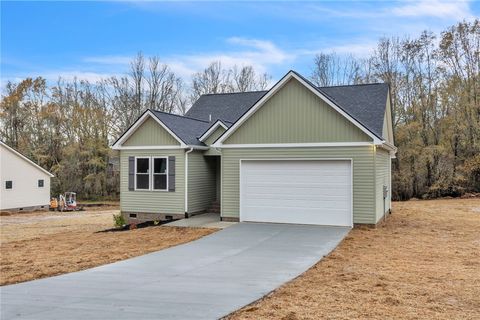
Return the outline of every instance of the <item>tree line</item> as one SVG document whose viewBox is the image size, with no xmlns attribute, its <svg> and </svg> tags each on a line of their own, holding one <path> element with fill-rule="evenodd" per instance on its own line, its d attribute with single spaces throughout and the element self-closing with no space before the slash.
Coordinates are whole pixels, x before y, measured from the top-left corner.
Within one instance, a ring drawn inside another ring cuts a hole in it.
<svg viewBox="0 0 480 320">
<path fill-rule="evenodd" d="M 316 55 L 312 64 L 311 81 L 320 86 L 385 82 L 390 84 L 395 143 L 398 148 L 397 158 L 393 161 L 393 198 L 403 200 L 415 197 L 459 196 L 465 192 L 480 192 L 480 20 L 461 22 L 437 34 L 425 31 L 415 37 L 401 37 L 381 38 L 372 54 L 365 58 L 326 53 Z M 119 192 L 118 157 L 108 146 L 147 108 L 181 114 L 202 94 L 262 90 L 267 88 L 271 79 L 270 75 L 257 72 L 252 66 L 223 67 L 221 62 L 213 62 L 205 69 L 192 75 L 188 83 L 175 74 L 169 66 L 161 63 L 158 57 L 145 57 L 140 53 L 131 62 L 129 71 L 123 76 L 116 76 L 93 83 L 75 79 L 71 81 L 60 79 L 53 85 L 41 77 L 6 83 L 0 104 L 0 139 L 48 169 L 57 177 L 52 180 L 52 195 L 64 191 L 76 191 L 85 199 L 117 197 Z"/>
<path fill-rule="evenodd" d="M 161 63 L 158 57 L 145 58 L 140 52 L 130 63 L 130 69 L 125 76 L 108 78 L 94 83 L 88 81 L 75 79 L 71 81 L 60 79 L 54 84 L 48 84 L 44 78 L 28 78 L 19 82 L 7 82 L 0 103 L 0 139 L 54 174 L 52 181 L 52 196 L 67 191 L 75 191 L 83 199 L 97 199 L 118 198 L 119 189 L 118 154 L 109 147 L 147 108 L 173 113 L 184 114 L 189 106 L 203 93 L 233 92 L 266 89 L 269 79 L 269 75 L 257 73 L 252 66 L 225 68 L 218 62 L 214 62 L 202 71 L 191 75 L 191 88 L 166 65 Z"/>
<path fill-rule="evenodd" d="M 393 162 L 392 186 L 394 199 L 431 198 L 446 196 L 459 196 L 466 192 L 480 192 L 480 20 L 469 22 L 461 22 L 446 29 L 438 35 L 427 31 L 422 32 L 418 37 L 396 37 L 380 39 L 373 54 L 366 58 L 359 59 L 352 56 L 340 56 L 333 53 L 320 54 L 315 57 L 312 79 L 319 86 L 381 82 L 390 83 L 395 143 L 398 148 L 397 158 Z"/>
</svg>

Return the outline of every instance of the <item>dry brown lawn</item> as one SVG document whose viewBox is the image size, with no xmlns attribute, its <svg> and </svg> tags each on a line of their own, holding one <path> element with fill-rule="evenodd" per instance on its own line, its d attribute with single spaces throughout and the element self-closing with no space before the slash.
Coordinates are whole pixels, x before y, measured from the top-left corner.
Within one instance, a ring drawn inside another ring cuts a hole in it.
<svg viewBox="0 0 480 320">
<path fill-rule="evenodd" d="M 480 319 L 480 199 L 456 199 L 450 200 L 412 201 L 394 203 L 393 212 L 386 224 L 376 229 L 354 229 L 335 251 L 301 276 L 280 288 L 261 300 L 246 307 L 228 317 L 230 319 Z"/>
<path fill-rule="evenodd" d="M 164 227 L 157 226 L 126 231 L 112 232 L 98 232 L 113 227 L 113 220 L 112 215 L 118 213 L 118 209 L 101 208 L 72 213 L 47 212 L 41 213 L 23 213 L 0 217 L 0 285 L 16 283 L 80 270 L 137 256 L 191 241 L 216 231 L 216 229 Z"/>
</svg>

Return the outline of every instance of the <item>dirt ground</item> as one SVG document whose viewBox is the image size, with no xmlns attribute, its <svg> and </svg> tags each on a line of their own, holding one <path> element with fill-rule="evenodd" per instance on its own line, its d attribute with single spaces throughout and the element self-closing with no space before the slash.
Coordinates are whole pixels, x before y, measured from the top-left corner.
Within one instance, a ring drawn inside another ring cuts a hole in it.
<svg viewBox="0 0 480 320">
<path fill-rule="evenodd" d="M 393 203 L 393 212 L 386 224 L 376 229 L 354 229 L 336 250 L 301 276 L 280 288 L 268 296 L 227 317 L 229 319 L 405 319 L 480 319 L 480 199 L 454 199 L 448 200 L 413 201 Z"/>
<path fill-rule="evenodd" d="M 71 213 L 49 212 L 21 213 L 0 217 L 0 285 L 16 283 L 80 270 L 129 258 L 191 241 L 216 231 L 217 229 L 164 227 L 157 226 L 134 230 L 115 232 L 99 232 L 113 227 L 113 214 L 119 213 L 117 208 L 92 208 L 85 211 Z"/>
</svg>

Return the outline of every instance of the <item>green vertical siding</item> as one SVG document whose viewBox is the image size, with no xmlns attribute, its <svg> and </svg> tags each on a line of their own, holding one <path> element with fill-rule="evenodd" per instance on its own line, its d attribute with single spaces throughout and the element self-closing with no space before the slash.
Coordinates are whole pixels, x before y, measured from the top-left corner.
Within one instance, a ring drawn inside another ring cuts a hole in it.
<svg viewBox="0 0 480 320">
<path fill-rule="evenodd" d="M 215 157 L 205 157 L 202 152 L 195 151 L 188 154 L 188 213 L 193 213 L 202 211 L 207 209 L 216 198 L 216 161 Z"/>
<path fill-rule="evenodd" d="M 220 126 L 206 139 L 204 143 L 209 146 L 213 144 L 226 130 L 222 127 Z M 220 155 L 221 153 L 217 150 L 213 148 L 211 148 L 204 153 L 206 155 Z"/>
<path fill-rule="evenodd" d="M 357 147 L 333 147 L 311 148 L 261 148 L 223 149 L 221 169 L 222 173 L 222 194 L 221 211 L 223 217 L 239 217 L 239 200 L 240 196 L 239 183 L 240 159 L 296 158 L 319 158 L 323 159 L 334 158 L 349 158 L 353 159 L 353 215 L 354 223 L 364 223 L 371 224 L 376 222 L 375 193 L 375 163 L 373 146 L 359 146 Z"/>
<path fill-rule="evenodd" d="M 184 176 L 185 170 L 185 158 L 183 149 L 173 149 L 169 150 L 120 150 L 120 190 L 121 194 L 120 201 L 121 210 L 128 212 L 159 213 L 174 214 L 184 214 L 185 184 Z M 159 191 L 128 191 L 128 156 L 175 156 L 175 192 Z"/>
<path fill-rule="evenodd" d="M 295 79 L 292 79 L 262 106 L 226 140 L 224 144 L 295 143 L 334 142 L 358 142 L 371 141 L 372 139 L 339 113 Z"/>
<path fill-rule="evenodd" d="M 226 130 L 222 127 L 220 126 L 205 140 L 205 144 L 208 145 L 210 145 L 214 143 Z"/>
<path fill-rule="evenodd" d="M 157 121 L 150 117 L 142 123 L 138 129 L 124 142 L 122 146 L 150 146 L 179 145 L 179 142 L 160 125 Z"/>
<path fill-rule="evenodd" d="M 375 178 L 376 210 L 376 223 L 384 214 L 383 186 L 385 185 L 390 188 L 390 170 L 389 162 L 391 161 L 390 156 L 388 151 L 378 148 L 377 147 L 375 154 Z M 389 190 L 387 199 L 385 199 L 385 212 L 389 210 L 391 205 L 390 194 Z"/>
</svg>

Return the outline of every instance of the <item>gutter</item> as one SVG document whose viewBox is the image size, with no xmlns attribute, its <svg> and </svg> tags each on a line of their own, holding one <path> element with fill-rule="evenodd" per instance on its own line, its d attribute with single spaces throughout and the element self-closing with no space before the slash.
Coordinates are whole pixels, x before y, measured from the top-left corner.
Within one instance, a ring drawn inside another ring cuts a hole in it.
<svg viewBox="0 0 480 320">
<path fill-rule="evenodd" d="M 188 145 L 185 149 L 203 150 L 208 150 L 211 148 L 208 146 L 200 146 Z"/>
<path fill-rule="evenodd" d="M 384 149 L 388 151 L 392 159 L 396 158 L 396 154 L 398 150 L 399 149 L 392 144 L 388 142 L 384 141 L 382 141 L 382 143 L 378 145 L 379 147 Z"/>
<path fill-rule="evenodd" d="M 382 142 L 379 146 L 389 151 L 396 153 L 398 149 L 393 145 L 392 144 L 385 141 L 382 141 Z"/>
<path fill-rule="evenodd" d="M 186 150 L 185 153 L 185 202 L 185 216 L 187 219 L 188 215 L 188 154 L 192 152 L 194 149 L 193 145 L 190 149 Z"/>
</svg>

